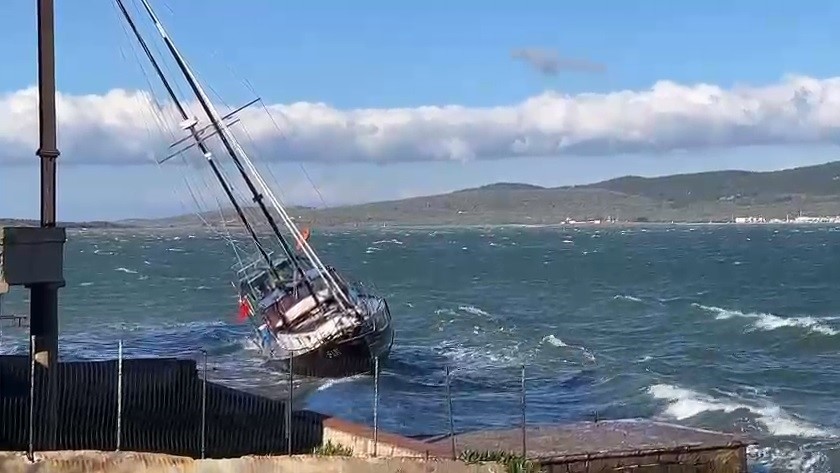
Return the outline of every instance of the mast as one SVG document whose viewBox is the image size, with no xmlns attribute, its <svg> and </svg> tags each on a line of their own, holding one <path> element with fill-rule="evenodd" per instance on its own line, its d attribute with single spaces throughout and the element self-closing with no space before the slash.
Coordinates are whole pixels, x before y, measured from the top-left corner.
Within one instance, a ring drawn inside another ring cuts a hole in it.
<svg viewBox="0 0 840 473">
<path fill-rule="evenodd" d="M 250 172 L 277 211 L 286 227 L 295 238 L 312 265 L 326 281 L 330 289 L 338 298 L 339 303 L 343 306 L 354 307 L 347 296 L 298 230 L 283 207 L 257 171 L 253 164 L 221 118 L 192 72 L 185 62 L 155 14 L 147 0 L 141 0 L 146 10 L 168 48 L 214 127 L 228 153 L 236 165 L 254 195 L 254 200 L 258 203 L 281 243 L 285 248 L 288 244 L 279 232 L 279 228 L 263 202 L 264 195 L 258 192 L 242 166 L 240 156 L 246 164 Z M 313 295 L 308 280 L 304 274 L 304 279 Z"/>
<path fill-rule="evenodd" d="M 188 128 L 196 142 L 199 149 L 208 162 L 215 176 L 220 183 L 227 197 L 233 205 L 236 212 L 258 249 L 262 257 L 266 260 L 273 275 L 279 280 L 279 275 L 267 251 L 260 241 L 258 236 L 245 215 L 240 205 L 233 194 L 229 184 L 221 172 L 210 151 L 201 140 L 195 127 L 197 123 L 193 121 Z M 138 30 L 133 20 L 121 0 L 116 1 L 123 15 L 154 69 L 185 122 L 191 118 L 178 98 L 168 80 L 163 73 L 156 60 Z"/>
<path fill-rule="evenodd" d="M 227 128 L 222 128 L 216 120 L 218 116 L 204 93 L 197 83 L 194 76 L 174 46 L 148 3 L 144 0 L 143 5 L 155 24 L 164 41 L 182 72 L 185 76 L 193 92 L 197 97 L 203 109 L 210 119 L 214 129 L 219 136 L 232 158 L 240 174 L 245 181 L 253 197 L 254 202 L 258 205 L 272 229 L 284 252 L 303 280 L 309 291 L 317 301 L 314 291 L 305 273 L 298 257 L 294 253 L 279 229 L 273 217 L 263 201 L 264 196 L 258 191 L 233 152 L 227 136 L 223 132 Z"/>
</svg>

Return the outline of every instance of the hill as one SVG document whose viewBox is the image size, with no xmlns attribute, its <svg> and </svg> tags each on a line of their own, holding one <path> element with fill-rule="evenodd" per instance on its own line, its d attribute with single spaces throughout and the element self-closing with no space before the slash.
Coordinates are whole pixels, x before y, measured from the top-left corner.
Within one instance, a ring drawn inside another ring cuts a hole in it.
<svg viewBox="0 0 840 473">
<path fill-rule="evenodd" d="M 67 228 L 120 228 L 126 225 L 124 225 L 119 223 L 106 221 L 85 221 L 81 222 L 59 222 L 58 225 Z M 8 219 L 0 218 L 0 227 L 9 226 L 39 226 L 40 222 L 36 220 L 26 219 Z"/>
<path fill-rule="evenodd" d="M 442 194 L 398 200 L 320 209 L 294 207 L 289 210 L 296 220 L 320 226 L 353 225 L 453 225 L 510 224 L 553 224 L 569 219 L 582 220 L 616 218 L 622 221 L 685 222 L 729 221 L 735 216 L 754 215 L 769 218 L 781 218 L 801 212 L 811 215 L 840 215 L 840 161 L 826 164 L 768 172 L 753 172 L 733 170 L 653 177 L 628 176 L 585 185 L 548 188 L 522 183 L 498 183 Z M 164 227 L 177 228 L 202 226 L 203 222 L 196 215 L 184 215 L 164 219 L 150 220 L 136 219 L 113 222 L 96 222 L 72 224 L 76 226 Z M 238 225 L 238 221 L 231 209 L 222 213 L 227 224 Z M 205 213 L 202 217 L 213 223 L 221 223 L 218 211 Z"/>
<path fill-rule="evenodd" d="M 579 187 L 604 189 L 631 195 L 637 195 L 667 202 L 676 207 L 685 206 L 704 201 L 730 200 L 746 204 L 761 204 L 779 202 L 795 196 L 838 196 L 840 192 L 840 161 L 826 164 L 768 172 L 721 171 L 676 175 L 652 178 L 633 176 L 624 177 Z"/>
<path fill-rule="evenodd" d="M 801 212 L 811 215 L 840 215 L 840 161 L 827 164 L 767 172 L 754 172 L 733 170 L 653 177 L 629 176 L 585 185 L 549 188 L 517 183 L 500 183 L 439 195 L 319 210 L 300 214 L 301 218 L 324 224 L 354 223 L 423 224 L 547 224 L 561 222 L 568 218 L 579 220 L 615 218 L 622 221 L 683 222 L 731 221 L 734 216 L 759 215 L 768 218 L 781 218 Z"/>
</svg>

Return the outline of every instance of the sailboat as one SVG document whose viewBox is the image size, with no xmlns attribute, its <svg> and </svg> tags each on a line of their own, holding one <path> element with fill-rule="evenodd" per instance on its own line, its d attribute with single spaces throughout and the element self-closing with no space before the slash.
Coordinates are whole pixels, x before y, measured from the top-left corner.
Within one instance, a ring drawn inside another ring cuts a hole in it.
<svg viewBox="0 0 840 473">
<path fill-rule="evenodd" d="M 189 135 L 174 143 L 172 147 L 191 141 L 160 162 L 195 147 L 202 154 L 255 247 L 255 253 L 238 264 L 235 284 L 241 317 L 251 321 L 257 344 L 270 359 L 280 362 L 283 369 L 299 375 L 323 378 L 345 377 L 370 372 L 388 357 L 393 344 L 394 333 L 390 310 L 386 299 L 366 289 L 357 281 L 352 281 L 334 267 L 326 265 L 309 242 L 308 231 L 298 227 L 231 131 L 231 126 L 237 123 L 236 114 L 256 100 L 223 116 L 217 111 L 147 0 L 139 0 L 209 121 L 208 125 L 200 127 L 198 118 L 190 114 L 143 38 L 122 0 L 115 0 L 120 11 L 183 120 L 179 127 Z M 213 137 L 218 139 L 237 171 L 250 196 L 257 205 L 258 213 L 271 229 L 270 240 L 279 245 L 280 251 L 272 251 L 255 229 L 254 224 L 235 196 L 231 182 L 224 174 L 209 146 Z"/>
</svg>

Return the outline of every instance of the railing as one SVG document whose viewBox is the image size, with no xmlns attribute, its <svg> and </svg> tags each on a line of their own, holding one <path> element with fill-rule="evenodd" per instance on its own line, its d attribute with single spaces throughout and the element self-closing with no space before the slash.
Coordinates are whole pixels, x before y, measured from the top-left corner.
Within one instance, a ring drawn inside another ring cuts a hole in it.
<svg viewBox="0 0 840 473">
<path fill-rule="evenodd" d="M 319 392 L 309 397 L 323 381 L 277 372 L 270 398 L 235 389 L 212 379 L 216 363 L 213 356 L 203 351 L 191 359 L 157 358 L 123 358 L 126 347 L 120 341 L 114 345 L 116 359 L 59 363 L 52 374 L 35 362 L 32 352 L 0 357 L 0 451 L 24 451 L 33 462 L 38 451 L 77 450 L 151 452 L 199 458 L 231 458 L 249 455 L 286 455 L 311 453 L 335 456 L 387 456 L 457 458 L 468 462 L 501 461 L 509 471 L 534 472 L 538 465 L 570 471 L 604 471 L 605 465 L 613 465 L 609 471 L 644 471 L 667 464 L 668 471 L 695 471 L 693 467 L 702 464 L 702 471 L 712 471 L 712 464 L 742 465 L 744 444 L 708 445 L 693 440 L 673 447 L 675 436 L 660 446 L 634 446 L 631 440 L 604 444 L 583 430 L 599 431 L 614 439 L 622 433 L 621 421 L 599 423 L 597 413 L 582 430 L 547 437 L 544 413 L 536 424 L 528 410 L 528 388 L 541 380 L 528 378 L 526 367 L 503 370 L 503 381 L 494 377 L 495 393 L 482 389 L 483 400 L 477 399 L 474 377 L 462 378 L 448 366 L 441 366 L 437 385 L 426 377 L 413 394 L 416 403 L 407 412 L 404 399 L 392 399 L 391 387 L 399 369 L 373 359 L 369 377 L 354 379 L 354 394 L 340 396 L 320 405 L 324 409 L 338 412 L 317 412 Z M 481 425 L 469 424 L 463 410 L 482 410 Z M 651 438 L 686 435 L 672 430 L 655 433 Z M 339 369 L 355 370 L 340 358 L 331 361 Z M 572 452 L 564 442 L 582 435 L 592 444 L 571 440 Z M 493 425 L 495 432 L 475 432 L 476 428 Z M 412 426 L 410 419 L 420 419 L 425 427 Z M 398 390 L 404 393 L 405 381 L 397 381 Z M 545 385 L 533 387 L 544 395 Z M 656 427 L 641 427 L 645 433 Z M 719 468 L 714 471 L 740 471 Z"/>
<path fill-rule="evenodd" d="M 48 450 L 83 450 L 156 452 L 200 458 L 215 458 L 248 455 L 292 454 L 318 452 L 331 455 L 361 454 L 374 455 L 411 451 L 419 457 L 432 451 L 434 455 L 461 456 L 464 452 L 455 442 L 454 435 L 461 426 L 456 422 L 459 399 L 453 380 L 457 378 L 448 367 L 441 367 L 441 382 L 439 388 L 441 424 L 426 440 L 382 434 L 382 417 L 390 419 L 388 431 L 394 429 L 394 418 L 380 402 L 383 395 L 381 378 L 389 376 L 389 370 L 374 359 L 369 379 L 356 382 L 368 384 L 371 397 L 357 396 L 351 425 L 331 418 L 330 414 L 306 410 L 306 397 L 320 381 L 287 373 L 277 374 L 285 379 L 275 396 L 268 397 L 252 394 L 212 381 L 215 360 L 204 351 L 190 359 L 158 358 L 125 358 L 123 342 L 115 342 L 116 359 L 59 363 L 51 382 L 46 370 L 27 353 L 0 357 L 0 450 L 34 452 Z M 526 420 L 524 408 L 525 371 L 523 367 L 521 389 L 506 393 L 514 400 L 521 400 L 521 424 L 523 435 Z M 525 436 L 516 451 L 527 451 Z M 412 432 L 410 427 L 404 427 L 402 434 L 417 434 L 430 432 Z M 334 359 L 333 363 L 341 369 L 342 359 Z M 49 382 L 55 383 L 51 400 Z M 347 366 L 348 371 L 359 367 Z"/>
</svg>

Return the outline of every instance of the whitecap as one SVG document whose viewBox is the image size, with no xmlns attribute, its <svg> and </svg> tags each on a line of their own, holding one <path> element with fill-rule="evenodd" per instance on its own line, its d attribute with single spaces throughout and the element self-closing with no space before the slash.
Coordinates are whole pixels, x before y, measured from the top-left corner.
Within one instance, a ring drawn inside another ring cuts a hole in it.
<svg viewBox="0 0 840 473">
<path fill-rule="evenodd" d="M 463 305 L 458 308 L 461 311 L 474 315 L 489 317 L 491 316 L 491 314 L 477 307 L 470 305 Z"/>
<path fill-rule="evenodd" d="M 547 343 L 556 347 L 563 348 L 568 348 L 580 351 L 583 356 L 589 361 L 594 363 L 596 360 L 594 354 L 587 349 L 587 348 L 583 346 L 573 345 L 568 344 L 561 339 L 552 334 L 543 337 L 540 343 Z"/>
<path fill-rule="evenodd" d="M 750 402 L 735 398 L 718 398 L 674 385 L 664 384 L 657 384 L 649 387 L 647 392 L 656 399 L 668 401 L 663 415 L 679 420 L 686 420 L 707 412 L 723 412 L 730 413 L 740 410 L 745 410 L 752 414 L 756 422 L 765 428 L 770 434 L 778 436 L 813 438 L 833 438 L 837 436 L 835 432 L 788 413 L 781 407 L 766 399 L 762 399 Z"/>
<path fill-rule="evenodd" d="M 808 330 L 810 332 L 830 336 L 840 334 L 840 331 L 824 323 L 828 318 L 818 318 L 810 316 L 794 317 L 784 317 L 769 313 L 745 313 L 737 310 L 733 310 L 712 306 L 707 306 L 695 303 L 693 306 L 702 310 L 716 314 L 715 318 L 718 320 L 724 320 L 734 318 L 738 318 L 753 319 L 752 330 L 772 331 L 782 328 L 800 328 Z"/>
<path fill-rule="evenodd" d="M 380 244 L 385 244 L 389 243 L 398 245 L 402 245 L 405 244 L 401 241 L 396 239 L 390 239 L 388 240 L 381 240 L 375 241 L 371 244 L 375 245 Z"/>
</svg>

